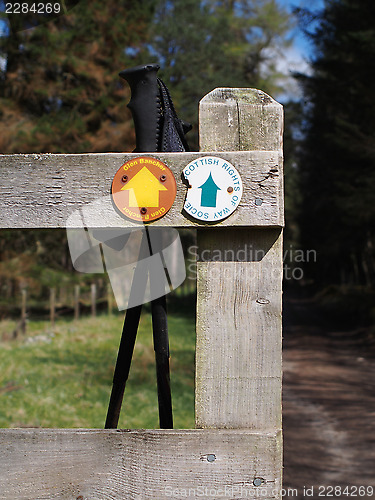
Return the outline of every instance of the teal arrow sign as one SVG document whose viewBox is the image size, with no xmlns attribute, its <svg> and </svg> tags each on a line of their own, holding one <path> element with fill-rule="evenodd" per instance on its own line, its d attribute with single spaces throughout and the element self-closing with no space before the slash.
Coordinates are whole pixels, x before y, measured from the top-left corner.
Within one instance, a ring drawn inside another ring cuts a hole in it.
<svg viewBox="0 0 375 500">
<path fill-rule="evenodd" d="M 201 207 L 216 207 L 217 197 L 217 191 L 222 189 L 217 186 L 212 177 L 211 172 L 206 181 L 198 188 L 202 190 L 201 195 Z"/>
</svg>

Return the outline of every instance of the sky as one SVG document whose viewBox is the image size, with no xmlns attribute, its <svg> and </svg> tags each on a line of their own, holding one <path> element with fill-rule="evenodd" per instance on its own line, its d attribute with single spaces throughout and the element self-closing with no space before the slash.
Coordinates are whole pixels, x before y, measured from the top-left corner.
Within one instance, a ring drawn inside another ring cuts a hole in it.
<svg viewBox="0 0 375 500">
<path fill-rule="evenodd" d="M 277 0 L 277 3 L 287 9 L 288 12 L 292 12 L 293 8 L 297 7 L 306 8 L 310 10 L 321 10 L 324 6 L 324 0 Z M 292 33 L 295 39 L 295 44 L 296 50 L 302 54 L 307 55 L 311 54 L 311 48 L 309 43 L 304 36 L 300 29 L 297 27 Z"/>
<path fill-rule="evenodd" d="M 293 72 L 309 73 L 310 69 L 309 60 L 312 55 L 312 46 L 305 36 L 300 28 L 296 25 L 294 29 L 290 32 L 293 42 L 289 49 L 284 51 L 283 57 L 279 59 L 277 68 L 284 74 L 289 74 Z M 277 0 L 278 4 L 287 9 L 290 14 L 295 7 L 306 8 L 313 11 L 320 10 L 324 7 L 324 0 Z M 281 94 L 274 96 L 279 102 L 284 102 L 290 99 L 300 99 L 301 93 L 295 80 L 290 78 L 285 83 L 285 89 Z"/>
</svg>

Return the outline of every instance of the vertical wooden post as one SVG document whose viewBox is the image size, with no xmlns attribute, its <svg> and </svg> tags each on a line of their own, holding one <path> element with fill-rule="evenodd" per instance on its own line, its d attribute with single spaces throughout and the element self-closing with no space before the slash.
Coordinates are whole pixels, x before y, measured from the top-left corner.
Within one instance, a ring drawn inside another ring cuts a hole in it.
<svg viewBox="0 0 375 500">
<path fill-rule="evenodd" d="M 56 300 L 56 289 L 54 288 L 50 288 L 50 319 L 51 327 L 54 327 L 55 325 L 55 320 Z"/>
<path fill-rule="evenodd" d="M 108 315 L 112 315 L 113 305 L 113 296 L 112 289 L 110 283 L 108 283 L 107 286 L 107 301 L 108 311 Z"/>
<path fill-rule="evenodd" d="M 21 330 L 23 335 L 27 334 L 26 333 L 26 329 L 27 309 L 27 292 L 26 288 L 22 288 L 21 293 L 22 298 L 21 307 Z"/>
<path fill-rule="evenodd" d="M 13 283 L 11 279 L 9 277 L 6 281 L 6 298 L 9 299 L 12 297 L 13 289 Z"/>
<path fill-rule="evenodd" d="M 74 319 L 77 320 L 79 319 L 80 309 L 79 310 L 80 292 L 80 287 L 79 285 L 75 285 L 74 288 Z"/>
<path fill-rule="evenodd" d="M 26 333 L 26 329 L 27 307 L 27 292 L 25 288 L 21 288 L 21 316 L 20 320 L 16 325 L 14 330 L 13 331 L 12 338 L 14 339 L 18 338 L 18 337 L 20 330 L 23 335 L 27 334 Z"/>
<path fill-rule="evenodd" d="M 281 383 L 282 377 L 281 358 L 282 238 L 282 228 L 230 227 L 215 230 L 202 228 L 197 231 L 198 247 L 196 378 L 196 427 L 201 428 L 217 428 L 250 429 L 258 431 L 281 431 Z M 282 106 L 261 91 L 249 89 L 215 89 L 200 102 L 200 146 L 202 151 L 242 150 L 265 150 L 274 153 L 274 166 L 269 170 L 268 176 L 282 176 L 282 140 L 283 118 Z M 252 210 L 258 210 L 264 201 L 258 198 L 251 201 Z M 281 473 L 281 446 L 277 446 L 278 454 L 275 458 Z M 267 175 L 265 179 L 252 179 L 267 190 Z"/>
<path fill-rule="evenodd" d="M 64 286 L 60 286 L 58 289 L 58 293 L 59 294 L 55 293 L 55 301 L 59 302 L 61 304 L 67 304 L 68 300 L 67 293 L 67 288 L 64 284 Z"/>
<path fill-rule="evenodd" d="M 92 284 L 91 285 L 91 313 L 92 317 L 96 317 L 96 301 L 97 293 L 96 284 L 94 283 Z"/>
</svg>

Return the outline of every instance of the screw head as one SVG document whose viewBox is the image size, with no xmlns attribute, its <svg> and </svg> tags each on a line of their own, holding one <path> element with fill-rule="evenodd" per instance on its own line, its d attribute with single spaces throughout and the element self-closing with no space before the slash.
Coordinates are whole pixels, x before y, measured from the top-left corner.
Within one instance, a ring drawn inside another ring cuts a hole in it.
<svg viewBox="0 0 375 500">
<path fill-rule="evenodd" d="M 143 215 L 147 213 L 147 209 L 146 207 L 142 207 L 140 210 L 140 213 Z"/>
<path fill-rule="evenodd" d="M 127 175 L 123 175 L 121 179 L 122 183 L 123 181 L 124 183 L 128 181 L 128 176 Z"/>
<path fill-rule="evenodd" d="M 163 174 L 163 175 L 160 176 L 160 180 L 161 182 L 165 182 L 167 180 L 167 176 Z"/>
<path fill-rule="evenodd" d="M 253 485 L 255 486 L 259 486 L 263 483 L 263 479 L 261 478 L 255 478 L 253 481 Z"/>
<path fill-rule="evenodd" d="M 233 191 L 233 187 L 228 187 L 227 190 L 228 193 L 232 193 Z"/>
<path fill-rule="evenodd" d="M 265 298 L 261 298 L 261 297 L 257 299 L 256 300 L 257 303 L 262 305 L 266 305 L 270 303 L 270 300 Z"/>
<path fill-rule="evenodd" d="M 214 454 L 208 454 L 207 456 L 207 460 L 208 462 L 212 462 L 215 461 L 216 457 Z"/>
</svg>

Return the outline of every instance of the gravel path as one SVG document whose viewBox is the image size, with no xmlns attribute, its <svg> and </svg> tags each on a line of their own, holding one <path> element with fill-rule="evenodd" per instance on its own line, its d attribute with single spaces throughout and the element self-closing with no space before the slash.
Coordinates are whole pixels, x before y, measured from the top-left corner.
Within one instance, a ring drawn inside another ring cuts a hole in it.
<svg viewBox="0 0 375 500">
<path fill-rule="evenodd" d="M 284 302 L 284 375 L 283 398 L 284 456 L 284 498 L 343 498 L 375 498 L 375 349 L 365 330 L 349 331 L 337 331 L 323 322 L 314 301 L 307 299 L 292 298 L 287 292 Z M 373 486 L 373 494 L 368 487 Z"/>
</svg>

